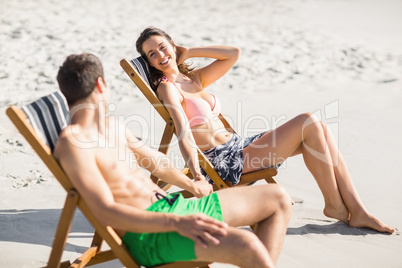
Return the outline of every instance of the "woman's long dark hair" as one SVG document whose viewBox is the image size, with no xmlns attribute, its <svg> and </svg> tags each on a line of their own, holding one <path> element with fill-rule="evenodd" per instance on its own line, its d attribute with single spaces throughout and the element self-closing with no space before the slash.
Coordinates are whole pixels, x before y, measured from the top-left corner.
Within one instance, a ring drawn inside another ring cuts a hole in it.
<svg viewBox="0 0 402 268">
<path fill-rule="evenodd" d="M 136 42 L 136 48 L 138 52 L 148 63 L 149 67 L 151 87 L 155 92 L 164 74 L 159 70 L 155 68 L 150 65 L 147 57 L 142 47 L 144 42 L 151 37 L 156 35 L 161 36 L 167 39 L 174 47 L 175 45 L 173 42 L 171 37 L 164 31 L 154 27 L 149 27 L 143 30 Z M 179 71 L 185 75 L 188 76 L 194 68 L 190 68 L 188 64 L 183 63 L 178 65 Z"/>
</svg>

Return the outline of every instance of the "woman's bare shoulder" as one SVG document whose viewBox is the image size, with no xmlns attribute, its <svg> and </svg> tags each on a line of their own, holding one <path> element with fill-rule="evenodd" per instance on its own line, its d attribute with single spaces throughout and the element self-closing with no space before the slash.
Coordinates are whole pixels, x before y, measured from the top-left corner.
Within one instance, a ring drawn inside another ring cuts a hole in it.
<svg viewBox="0 0 402 268">
<path fill-rule="evenodd" d="M 181 102 L 182 97 L 178 90 L 174 85 L 174 84 L 167 80 L 168 81 L 161 81 L 159 85 L 158 86 L 156 93 L 158 97 L 161 101 L 168 101 L 172 99 L 179 99 Z"/>
</svg>

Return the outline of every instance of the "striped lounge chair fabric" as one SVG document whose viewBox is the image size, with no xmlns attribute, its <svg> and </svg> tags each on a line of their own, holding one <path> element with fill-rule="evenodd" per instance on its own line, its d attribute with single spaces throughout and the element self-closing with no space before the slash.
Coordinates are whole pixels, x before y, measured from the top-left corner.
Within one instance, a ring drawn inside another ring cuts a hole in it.
<svg viewBox="0 0 402 268">
<path fill-rule="evenodd" d="M 141 57 L 141 56 L 131 60 L 131 62 L 134 66 L 138 72 L 148 85 L 151 86 L 149 76 L 149 70 L 147 62 Z"/>
<path fill-rule="evenodd" d="M 51 94 L 43 97 L 38 100 L 31 103 L 21 108 L 27 116 L 30 123 L 33 127 L 35 131 L 38 135 L 49 147 L 53 151 L 54 148 L 59 136 L 60 132 L 67 126 L 68 122 L 68 106 L 66 101 L 63 95 L 58 91 L 56 91 Z"/>
</svg>

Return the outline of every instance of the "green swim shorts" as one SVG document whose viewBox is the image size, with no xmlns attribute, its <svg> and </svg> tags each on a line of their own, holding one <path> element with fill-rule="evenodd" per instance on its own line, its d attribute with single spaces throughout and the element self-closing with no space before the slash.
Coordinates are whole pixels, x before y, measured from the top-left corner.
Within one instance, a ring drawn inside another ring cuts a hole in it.
<svg viewBox="0 0 402 268">
<path fill-rule="evenodd" d="M 188 261 L 196 259 L 194 248 L 194 241 L 180 235 L 176 232 L 154 233 L 137 233 L 127 232 L 122 239 L 127 248 L 139 264 L 147 267 L 178 261 Z M 186 199 L 180 194 L 170 194 L 164 199 L 160 199 L 149 207 L 147 211 L 166 213 L 172 213 L 180 215 L 186 215 L 202 213 L 223 222 L 222 212 L 217 193 L 215 192 L 208 196 L 198 199 Z M 174 203 L 168 201 L 175 199 Z"/>
</svg>

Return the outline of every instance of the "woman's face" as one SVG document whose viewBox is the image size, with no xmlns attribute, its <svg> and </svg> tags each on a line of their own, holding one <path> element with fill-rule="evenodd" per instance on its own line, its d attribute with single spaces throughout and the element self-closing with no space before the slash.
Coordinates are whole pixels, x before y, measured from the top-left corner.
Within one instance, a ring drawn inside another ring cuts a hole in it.
<svg viewBox="0 0 402 268">
<path fill-rule="evenodd" d="M 143 51 L 147 57 L 150 65 L 159 70 L 163 72 L 166 70 L 175 66 L 177 66 L 176 61 L 176 56 L 175 47 L 164 37 L 158 35 L 154 35 L 145 41 L 142 46 Z"/>
</svg>

